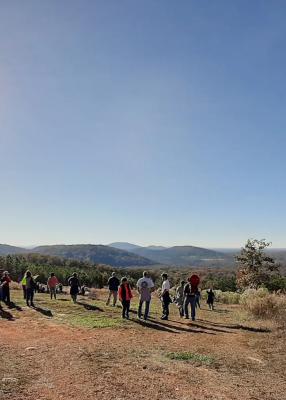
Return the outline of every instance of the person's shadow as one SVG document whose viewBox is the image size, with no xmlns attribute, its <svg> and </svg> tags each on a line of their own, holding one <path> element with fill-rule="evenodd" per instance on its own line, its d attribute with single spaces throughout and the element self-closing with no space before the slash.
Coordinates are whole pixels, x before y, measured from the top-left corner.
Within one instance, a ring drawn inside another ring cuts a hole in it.
<svg viewBox="0 0 286 400">
<path fill-rule="evenodd" d="M 35 306 L 31 308 L 35 309 L 34 310 L 48 317 L 53 317 L 52 311 L 48 309 L 43 308 L 38 306 Z"/>
<path fill-rule="evenodd" d="M 83 302 L 79 301 L 77 301 L 77 304 L 83 306 L 86 310 L 97 311 L 103 312 L 104 310 L 102 308 L 98 307 L 98 306 Z"/>
<path fill-rule="evenodd" d="M 8 311 L 4 310 L 0 304 L 0 317 L 3 319 L 7 319 L 9 321 L 13 321 L 15 320 L 13 315 Z"/>
</svg>

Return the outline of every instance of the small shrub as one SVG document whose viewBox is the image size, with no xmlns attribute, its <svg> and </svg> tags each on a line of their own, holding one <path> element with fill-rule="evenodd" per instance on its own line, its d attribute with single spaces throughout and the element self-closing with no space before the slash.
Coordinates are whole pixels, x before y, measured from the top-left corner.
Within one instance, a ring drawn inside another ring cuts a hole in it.
<svg viewBox="0 0 286 400">
<path fill-rule="evenodd" d="M 269 293 L 268 289 L 264 288 L 261 288 L 257 289 L 248 289 L 243 292 L 240 298 L 240 304 L 245 305 L 249 303 L 252 299 L 257 298 L 263 298 L 269 295 Z"/>
<path fill-rule="evenodd" d="M 250 313 L 256 318 L 269 319 L 273 319 L 282 324 L 286 324 L 286 296 L 284 295 L 270 294 L 267 289 L 257 289 L 259 290 L 250 289 L 241 295 L 241 303 L 244 309 Z"/>
<path fill-rule="evenodd" d="M 218 301 L 224 304 L 239 304 L 240 300 L 240 294 L 236 292 L 231 292 L 227 291 L 229 292 L 222 292 L 218 293 L 217 297 L 217 301 Z"/>
</svg>

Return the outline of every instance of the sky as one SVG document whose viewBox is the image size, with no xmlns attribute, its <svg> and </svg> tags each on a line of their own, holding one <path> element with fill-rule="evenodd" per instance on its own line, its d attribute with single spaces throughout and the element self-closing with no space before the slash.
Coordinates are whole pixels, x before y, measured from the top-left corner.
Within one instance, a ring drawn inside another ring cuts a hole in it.
<svg viewBox="0 0 286 400">
<path fill-rule="evenodd" d="M 286 157 L 285 71 L 286 67 L 286 5 L 284 0 L 239 0 L 179 0 L 48 0 L 0 0 L 0 242 L 16 245 L 99 243 L 105 244 L 115 241 L 127 241 L 143 245 L 193 245 L 207 247 L 240 247 L 250 238 L 265 238 L 273 243 L 273 247 L 286 247 Z"/>
</svg>

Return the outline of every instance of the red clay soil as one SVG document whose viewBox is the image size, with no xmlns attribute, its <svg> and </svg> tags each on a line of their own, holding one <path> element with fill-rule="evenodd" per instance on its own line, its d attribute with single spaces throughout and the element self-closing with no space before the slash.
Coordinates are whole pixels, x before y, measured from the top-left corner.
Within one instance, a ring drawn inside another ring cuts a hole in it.
<svg viewBox="0 0 286 400">
<path fill-rule="evenodd" d="M 254 400 L 286 400 L 285 357 L 285 341 L 277 333 L 257 332 L 225 321 L 223 314 L 217 312 L 214 319 L 208 322 L 208 312 L 201 312 L 201 319 L 194 323 L 172 317 L 172 321 L 158 321 L 150 322 L 143 326 L 135 319 L 128 322 L 129 328 L 84 329 L 55 324 L 47 318 L 33 319 L 30 313 L 14 321 L 0 320 L 1 350 L 0 385 L 0 400 L 55 400 L 64 399 L 73 400 L 96 399 L 102 400 L 155 399 L 173 400 L 177 399 Z M 212 357 L 213 361 L 209 363 L 200 362 L 174 361 L 167 357 L 168 353 L 187 351 Z"/>
</svg>

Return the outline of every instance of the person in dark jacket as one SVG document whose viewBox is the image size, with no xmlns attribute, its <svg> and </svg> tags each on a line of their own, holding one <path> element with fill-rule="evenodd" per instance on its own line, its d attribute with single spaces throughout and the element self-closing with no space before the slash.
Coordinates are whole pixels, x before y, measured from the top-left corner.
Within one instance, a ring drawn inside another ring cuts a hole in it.
<svg viewBox="0 0 286 400">
<path fill-rule="evenodd" d="M 0 299 L 1 300 L 3 300 L 9 307 L 10 305 L 10 289 L 9 285 L 11 281 L 8 271 L 4 271 L 2 275 L 2 277 L 0 281 L 1 291 L 1 295 L 2 299 Z"/>
<path fill-rule="evenodd" d="M 207 290 L 207 304 L 209 305 L 209 309 L 214 310 L 214 304 L 215 294 L 213 290 L 212 289 L 208 289 L 210 290 Z"/>
<path fill-rule="evenodd" d="M 25 274 L 26 290 L 26 302 L 27 306 L 35 307 L 34 302 L 34 296 L 36 285 L 36 283 L 30 271 L 28 269 Z"/>
<path fill-rule="evenodd" d="M 68 279 L 68 283 L 70 287 L 70 294 L 72 299 L 75 304 L 77 300 L 77 296 L 79 292 L 80 284 L 77 274 L 78 273 L 73 273 L 73 275 Z"/>
<path fill-rule="evenodd" d="M 126 277 L 124 277 L 121 279 L 121 283 L 119 289 L 119 298 L 122 304 L 122 318 L 124 318 L 129 319 L 130 303 L 133 296 L 132 293 L 130 285 Z"/>
<path fill-rule="evenodd" d="M 117 279 L 116 274 L 114 271 L 108 281 L 109 294 L 108 297 L 106 304 L 107 305 L 109 305 L 111 297 L 113 297 L 113 302 L 112 306 L 115 307 L 117 300 L 118 288 L 120 284 L 120 282 L 118 278 Z"/>
</svg>

